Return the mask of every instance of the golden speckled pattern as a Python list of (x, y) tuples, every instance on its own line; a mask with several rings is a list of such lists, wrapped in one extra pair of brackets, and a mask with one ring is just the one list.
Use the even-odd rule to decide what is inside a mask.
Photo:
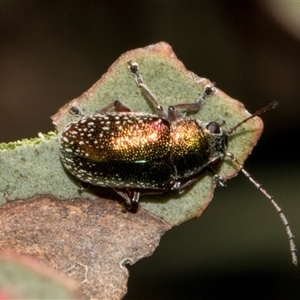
[(154, 115), (139, 113), (119, 113), (117, 114), (97, 114), (90, 117), (83, 117), (77, 122), (69, 124), (61, 134), (61, 148), (67, 152), (71, 152), (75, 156), (84, 157), (88, 158), (92, 161), (98, 162), (121, 161), (145, 161), (158, 160), (168, 154), (170, 150), (169, 139), (170, 133), (169, 122)]
[(192, 119), (180, 119), (171, 123), (171, 134), (170, 138), (171, 144), (170, 156), (173, 164), (176, 170), (176, 178), (186, 178), (190, 176), (204, 168), (209, 161), (210, 154), (213, 149), (211, 149), (211, 146), (207, 137), (209, 135), (207, 131), (202, 124), (200, 124), (198, 120)]
[(200, 127), (197, 120), (191, 119), (180, 119), (171, 123), (171, 157), (178, 156), (182, 156), (190, 154), (191, 152), (202, 153), (203, 149), (207, 145), (206, 140), (203, 127)]

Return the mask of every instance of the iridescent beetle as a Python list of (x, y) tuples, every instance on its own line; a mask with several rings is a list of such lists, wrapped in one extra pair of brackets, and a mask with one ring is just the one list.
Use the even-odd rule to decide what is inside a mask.
[(226, 152), (228, 136), (234, 132), (237, 128), (250, 119), (276, 106), (275, 102), (259, 110), (230, 129), (224, 130), (221, 123), (213, 122), (205, 123), (193, 118), (187, 118), (179, 110), (194, 112), (199, 111), (204, 102), (214, 91), (213, 85), (206, 87), (201, 97), (195, 103), (186, 103), (169, 106), (167, 113), (156, 99), (143, 80), (139, 72), (138, 63), (128, 62), (129, 69), (141, 91), (154, 106), (156, 111), (156, 115), (142, 112), (133, 112), (124, 104), (117, 100), (103, 108), (97, 113), (91, 116), (85, 116), (75, 107), (71, 107), (71, 113), (79, 115), (79, 119), (67, 125), (62, 132), (60, 138), (60, 149), (62, 163), (69, 172), (83, 182), (98, 186), (111, 187), (124, 199), (124, 207), (129, 210), (138, 203), (141, 194), (160, 194), (171, 190), (180, 191), (194, 183), (206, 171), (211, 172), (215, 181), (218, 186), (225, 186), (225, 179), (215, 172), (215, 167), (226, 157), (232, 160), (244, 174), (265, 196), (272, 203), (279, 215), (286, 229), (290, 244), (290, 248), (293, 264), (297, 264), (296, 250), (291, 230), (287, 220), (281, 209), (273, 199), (251, 176), (238, 161), (232, 153)]

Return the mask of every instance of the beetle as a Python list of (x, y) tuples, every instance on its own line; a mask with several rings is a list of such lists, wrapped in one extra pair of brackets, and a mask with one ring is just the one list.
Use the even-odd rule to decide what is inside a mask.
[(289, 224), (281, 209), (270, 195), (251, 176), (242, 166), (232, 153), (226, 151), (228, 144), (228, 136), (249, 119), (275, 107), (278, 103), (274, 102), (259, 110), (229, 129), (222, 129), (223, 124), (214, 121), (206, 123), (194, 118), (186, 117), (182, 111), (191, 112), (197, 112), (214, 91), (214, 84), (206, 86), (203, 93), (195, 103), (186, 103), (169, 106), (167, 111), (161, 106), (140, 75), (139, 67), (136, 62), (128, 61), (128, 67), (142, 93), (154, 106), (156, 114), (133, 112), (122, 101), (116, 100), (103, 108), (97, 113), (90, 116), (83, 115), (77, 107), (71, 106), (70, 112), (79, 116), (79, 119), (67, 125), (60, 134), (60, 152), (61, 160), (65, 168), (82, 182), (98, 186), (109, 187), (116, 191), (124, 200), (125, 210), (132, 210), (137, 204), (142, 194), (161, 194), (171, 190), (178, 191), (185, 189), (199, 179), (205, 171), (210, 172), (217, 186), (225, 187), (225, 179), (214, 170), (222, 161), (226, 157), (235, 163), (239, 169), (273, 205), (277, 211), (285, 227), (290, 243), (290, 249), (293, 263), (297, 265), (296, 249)]

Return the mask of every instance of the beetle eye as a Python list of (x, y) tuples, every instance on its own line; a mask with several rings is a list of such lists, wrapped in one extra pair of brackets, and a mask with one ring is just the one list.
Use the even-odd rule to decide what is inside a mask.
[(217, 134), (221, 132), (220, 127), (220, 125), (216, 122), (211, 122), (207, 124), (206, 127), (209, 131), (210, 133), (214, 133)]

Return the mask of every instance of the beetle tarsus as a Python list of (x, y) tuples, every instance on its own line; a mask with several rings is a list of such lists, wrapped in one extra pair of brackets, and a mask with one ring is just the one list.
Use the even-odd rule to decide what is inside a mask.
[(87, 190), (88, 190), (88, 189), (90, 185), (89, 183), (81, 181), (79, 184), (81, 185), (78, 187), (78, 192), (81, 194)]
[(84, 115), (77, 106), (75, 106), (71, 105), (69, 110), (70, 114), (79, 116), (83, 116)]
[(215, 174), (214, 173), (213, 178), (217, 186), (224, 188), (226, 187), (225, 179), (220, 175), (219, 174)]

